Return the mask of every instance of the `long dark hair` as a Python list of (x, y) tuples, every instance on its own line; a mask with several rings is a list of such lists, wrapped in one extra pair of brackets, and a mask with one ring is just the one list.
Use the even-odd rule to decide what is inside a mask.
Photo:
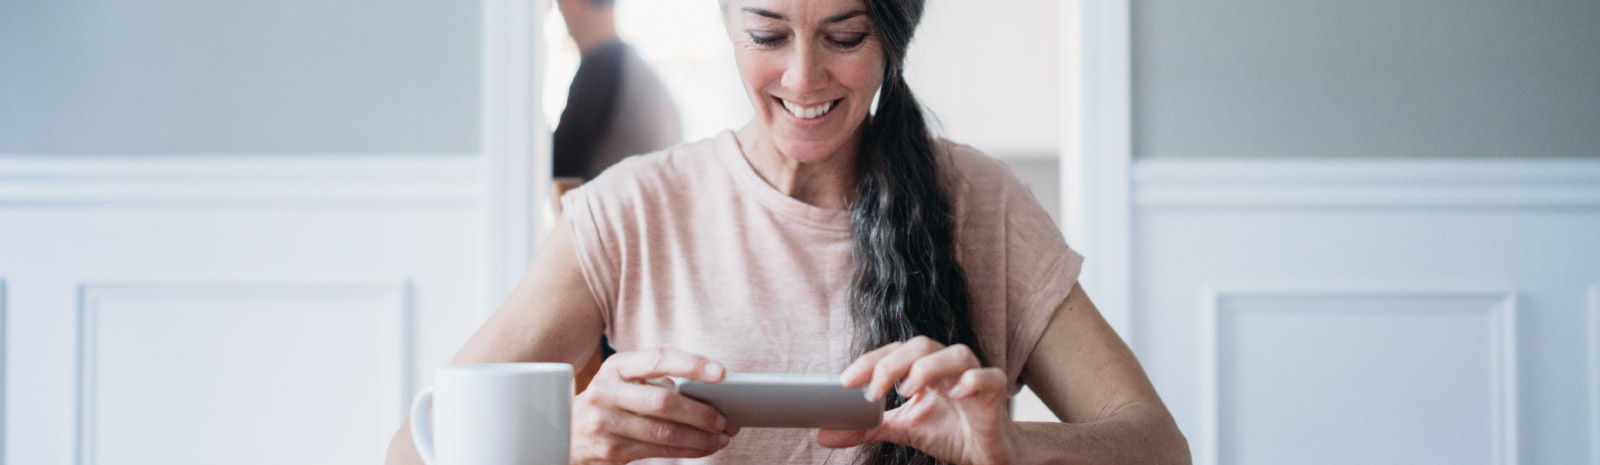
[[(903, 76), (903, 65), (907, 50), (924, 10), (924, 0), (864, 0), (868, 17), (873, 22), (885, 55), (884, 82), (879, 91), (877, 113), (868, 121), (856, 162), (856, 191), (850, 207), (854, 267), (851, 296), (856, 357), (877, 348), (923, 335), (946, 345), (966, 344), (984, 366), (988, 365), (971, 322), (969, 292), (964, 272), (956, 257), (953, 207), (943, 188), (933, 140), (922, 109)], [(857, 460), (864, 465), (919, 465), (939, 463), (929, 455), (908, 446), (882, 442), (865, 446)], [(891, 389), (886, 408), (900, 407), (906, 400)], [(726, 14), (729, 0), (718, 0)]]
[[(965, 344), (987, 365), (971, 321), (969, 291), (963, 269), (956, 259), (953, 207), (941, 184), (940, 168), (922, 108), (908, 86), (902, 72), (907, 49), (924, 10), (924, 0), (865, 0), (867, 14), (874, 23), (885, 54), (884, 82), (879, 92), (876, 114), (870, 118), (856, 162), (856, 194), (850, 205), (854, 271), (852, 281), (852, 306), (857, 356), (879, 347), (923, 334), (946, 345)], [(883, 442), (864, 447), (859, 462), (870, 465), (905, 465), (938, 463), (930, 456), (910, 447)], [(891, 409), (904, 403), (905, 399), (892, 391), (887, 403)]]

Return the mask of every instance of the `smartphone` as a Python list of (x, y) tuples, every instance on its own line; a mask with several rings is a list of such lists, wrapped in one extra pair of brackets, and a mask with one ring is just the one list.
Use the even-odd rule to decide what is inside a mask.
[(706, 403), (721, 411), (730, 426), (745, 427), (864, 429), (880, 425), (884, 409), (884, 400), (869, 401), (865, 399), (864, 388), (844, 388), (837, 375), (791, 374), (784, 373), (729, 373), (721, 383), (706, 383), (680, 378), (672, 378), (679, 393)]

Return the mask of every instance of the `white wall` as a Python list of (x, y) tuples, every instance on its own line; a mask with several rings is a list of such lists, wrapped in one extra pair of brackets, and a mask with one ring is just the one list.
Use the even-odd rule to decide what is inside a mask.
[[(1131, 269), (1125, 280), (1133, 346), (1183, 429), (1199, 464), (1364, 463), (1600, 463), (1600, 314), (1594, 295), (1600, 273), (1600, 140), (1600, 82), (1596, 77), (1600, 4), (1579, 0), (1522, 2), (1368, 1), (1339, 2), (1230, 0), (1206, 3), (1139, 0), (1097, 4), (1098, 10), (1119, 9), (1130, 19), (1099, 23), (1104, 34), (1085, 38), (1091, 112), (1111, 124), (1085, 124), (1100, 150), (1085, 152), (1085, 164), (1123, 178), (1087, 195), (1088, 206), (1126, 212), (1125, 254)], [(1131, 78), (1115, 66), (1131, 62)]]
[(542, 204), (548, 163), (532, 163), (538, 143), (536, 101), (535, 1), (432, 2), (352, 0), (255, 4), (167, 1), (131, 3), (0, 1), (0, 248), (0, 312), (4, 358), (0, 402), (4, 407), (4, 464), (231, 463), (377, 463), (417, 386), (432, 384), (432, 368), (443, 365), (519, 276), (538, 231), (531, 206)]
[(916, 94), (935, 117), (935, 123), (945, 136), (1003, 158), (1056, 158), (1060, 147), (1060, 35), (1066, 33), (1061, 23), (1060, 2), (1045, 0), (990, 2), (963, 0), (930, 0), (924, 18), (908, 54), (906, 75)]

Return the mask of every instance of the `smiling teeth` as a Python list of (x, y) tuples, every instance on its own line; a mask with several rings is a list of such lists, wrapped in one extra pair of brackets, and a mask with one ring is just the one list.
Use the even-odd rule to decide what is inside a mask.
[(799, 118), (804, 119), (811, 119), (819, 117), (828, 113), (834, 107), (834, 102), (830, 101), (817, 106), (809, 107), (801, 107), (783, 99), (783, 105), (790, 113)]

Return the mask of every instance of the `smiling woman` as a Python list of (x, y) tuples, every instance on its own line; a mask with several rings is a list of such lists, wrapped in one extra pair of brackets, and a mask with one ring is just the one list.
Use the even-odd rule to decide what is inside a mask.
[[(971, 147), (934, 137), (903, 73), (906, 53), (924, 9), (918, 0), (725, 0), (722, 20), (753, 115), (740, 129), (624, 161), (563, 198), (564, 215), (518, 289), (457, 355), (455, 362), (554, 361), (584, 365), (603, 332), (618, 350), (572, 403), (572, 463), (606, 463), (710, 457), (710, 463), (825, 463), (840, 448), (863, 463), (1187, 463), (1187, 444), (1133, 356), (1076, 283), (1084, 259), (1069, 247), (1049, 215), (1005, 165)], [(709, 405), (678, 394), (664, 376), (717, 384), (729, 372), (838, 374), (842, 384), (888, 400), (882, 424), (866, 430), (753, 429), (740, 432)], [(1063, 423), (1013, 422), (1006, 400), (1024, 385), (1032, 387)], [(403, 431), (393, 452), (410, 456)]]

